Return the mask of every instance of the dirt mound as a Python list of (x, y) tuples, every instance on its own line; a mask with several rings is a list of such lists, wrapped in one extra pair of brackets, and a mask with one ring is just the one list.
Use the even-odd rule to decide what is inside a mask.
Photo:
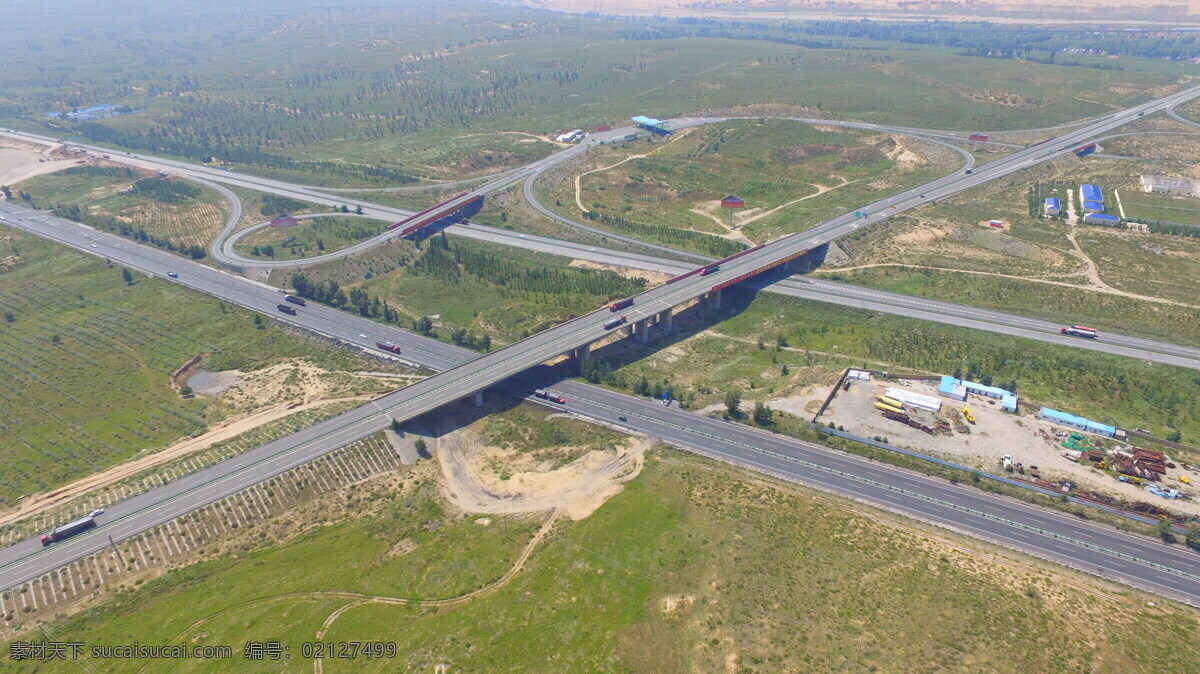
[(545, 465), (531, 465), (529, 457), (521, 452), (483, 445), (481, 436), (469, 427), (447, 433), (438, 439), (438, 455), (442, 471), (442, 486), (448, 500), (464, 510), (472, 513), (507, 514), (557, 510), (575, 520), (583, 519), (600, 507), (607, 499), (623, 491), (623, 483), (636, 476), (641, 470), (645, 450), (651, 445), (648, 439), (631, 438), (627, 446), (616, 450), (595, 450), (560, 468), (550, 468)]
[(474, 171), (486, 168), (510, 166), (526, 163), (528, 158), (520, 154), (509, 152), (485, 152), (468, 155), (454, 164), (460, 170), (465, 169)]
[(876, 147), (858, 147), (856, 148), (846, 148), (842, 153), (842, 159), (835, 163), (834, 167), (840, 169), (856, 166), (867, 166), (878, 162), (886, 158), (885, 153)]
[(843, 150), (840, 146), (829, 144), (814, 144), (777, 148), (774, 152), (776, 159), (782, 163), (789, 166), (802, 163), (811, 158), (836, 154)]

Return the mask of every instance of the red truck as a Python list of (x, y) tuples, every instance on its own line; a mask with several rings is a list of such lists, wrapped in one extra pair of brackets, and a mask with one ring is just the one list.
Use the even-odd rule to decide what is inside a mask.
[(634, 298), (625, 298), (627, 299), (620, 300), (609, 305), (609, 310), (613, 312), (619, 311), (620, 309), (631, 306), (634, 302)]
[(94, 517), (91, 515), (60, 526), (41, 536), (41, 545), (48, 546), (54, 542), (61, 540), (96, 526), (96, 522)]
[(376, 345), (379, 349), (390, 352), (399, 354), (401, 351), (400, 347), (394, 343), (389, 341), (377, 341)]
[(988, 141), (989, 137), (985, 134), (980, 134), (970, 134), (968, 138), (971, 141)]
[(294, 316), (298, 314), (295, 308), (291, 306), (283, 304), (278, 304), (277, 308), (280, 312)]
[(714, 264), (703, 268), (700, 273), (701, 276), (705, 276), (709, 274), (720, 270), (720, 264)]
[(1064, 327), (1060, 329), (1061, 334), (1092, 339), (1098, 338), (1098, 331), (1093, 328), (1075, 325), (1075, 326)]
[(565, 404), (565, 398), (550, 391), (545, 389), (535, 389), (534, 395), (539, 398), (549, 400), (549, 401), (561, 404)]

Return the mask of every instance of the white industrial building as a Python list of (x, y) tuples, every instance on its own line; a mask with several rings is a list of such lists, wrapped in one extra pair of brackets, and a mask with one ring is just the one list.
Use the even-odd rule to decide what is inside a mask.
[(940, 411), (942, 402), (939, 398), (914, 392), (899, 388), (888, 387), (885, 394), (889, 398), (902, 402), (906, 405), (932, 412), (936, 412)]
[(1141, 180), (1144, 192), (1194, 197), (1200, 196), (1200, 181), (1182, 178), (1142, 175)]

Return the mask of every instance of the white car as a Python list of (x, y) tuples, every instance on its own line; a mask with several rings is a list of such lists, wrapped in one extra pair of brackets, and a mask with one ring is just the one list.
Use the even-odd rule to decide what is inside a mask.
[(367, 335), (364, 333), (360, 333), (359, 336), (361, 338), (367, 338)]
[(92, 517), (96, 517), (101, 515), (105, 512), (105, 508), (100, 508), (93, 511), (90, 516)]

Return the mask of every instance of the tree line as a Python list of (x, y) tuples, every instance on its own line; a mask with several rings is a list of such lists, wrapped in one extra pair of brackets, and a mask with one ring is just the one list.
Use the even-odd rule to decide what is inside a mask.
[(587, 219), (603, 224), (622, 233), (645, 238), (651, 238), (664, 244), (684, 247), (716, 257), (723, 258), (746, 249), (740, 243), (709, 234), (686, 229), (636, 222), (620, 217), (585, 210), (583, 215)]
[(542, 267), (529, 267), (510, 260), (502, 260), (490, 252), (472, 247), (450, 246), (445, 236), (431, 238), (429, 248), (409, 266), (411, 273), (427, 275), (451, 283), (459, 282), (469, 276), (486, 283), (501, 287), (501, 294), (510, 296), (517, 293), (542, 293), (558, 295), (586, 295), (604, 297), (634, 294), (646, 286), (646, 279), (631, 280), (608, 270), (564, 270)]
[(130, 189), (130, 193), (146, 197), (165, 204), (179, 204), (197, 197), (201, 194), (201, 190), (193, 185), (180, 181), (171, 181), (155, 178), (141, 178), (135, 182)]
[(147, 243), (166, 250), (183, 254), (195, 260), (203, 259), (207, 254), (203, 247), (195, 244), (184, 244), (176, 242), (167, 237), (150, 234), (143, 227), (120, 221), (112, 216), (87, 213), (78, 205), (57, 205), (52, 209), (56, 216), (75, 221), (132, 239), (139, 242)]

